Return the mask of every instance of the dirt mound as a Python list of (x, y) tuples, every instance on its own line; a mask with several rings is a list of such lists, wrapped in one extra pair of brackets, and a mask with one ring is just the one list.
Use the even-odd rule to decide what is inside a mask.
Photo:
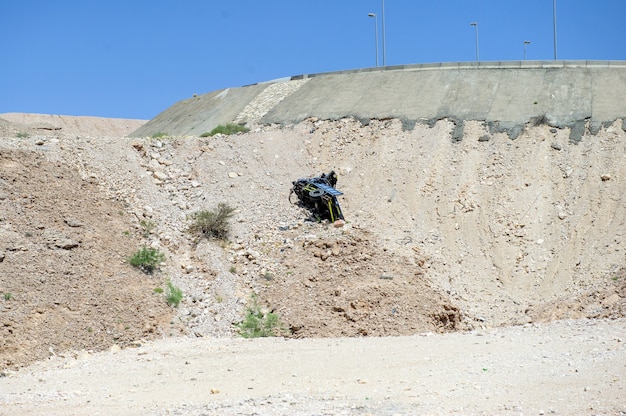
[[(260, 297), (269, 301), (274, 310), (288, 329), (288, 336), (299, 337), (378, 336), (398, 336), (439, 330), (448, 331), (462, 328), (460, 313), (427, 279), (425, 264), (427, 260), (417, 249), (412, 258), (396, 257), (383, 248), (376, 245), (375, 239), (368, 231), (357, 229), (344, 231), (329, 225), (314, 228), (317, 235), (303, 234), (301, 228), (285, 230), (282, 241), (266, 244), (263, 249), (264, 255), (278, 259), (278, 267), (273, 270), (262, 272), (255, 281)], [(255, 256), (244, 250), (237, 253), (235, 264), (254, 261)]]
[(616, 319), (626, 316), (626, 282), (626, 269), (622, 269), (611, 277), (610, 281), (602, 282), (599, 286), (584, 292), (576, 297), (559, 299), (548, 303), (536, 305), (531, 305), (527, 313), (534, 322), (546, 322), (565, 319), (579, 319), (583, 318), (598, 319)]
[(123, 204), (106, 197), (91, 178), (83, 178), (75, 171), (60, 163), (49, 161), (40, 153), (0, 149), (0, 292), (3, 296), (0, 302), (0, 366), (13, 368), (56, 354), (63, 354), (71, 351), (107, 349), (113, 345), (123, 346), (169, 333), (172, 311), (154, 291), (155, 287), (163, 286), (163, 279), (147, 276), (127, 265), (126, 258), (134, 228), (125, 215)]
[(124, 137), (144, 125), (148, 120), (117, 119), (83, 116), (72, 116), (22, 113), (2, 113), (0, 117), (0, 131), (4, 137), (14, 137), (18, 135), (48, 135), (53, 134), (66, 135), (78, 135), (96, 137)]
[[(197, 337), (235, 336), (249, 297), (255, 293), (263, 308), (278, 314), (288, 337), (387, 336), (522, 324), (563, 317), (624, 317), (624, 285), (626, 196), (623, 192), (625, 135), (621, 120), (573, 144), (566, 131), (543, 125), (529, 125), (515, 141), (477, 121), (463, 121), (464, 137), (459, 143), (450, 139), (459, 126), (448, 120), (404, 130), (400, 120), (371, 120), (365, 125), (353, 118), (333, 121), (310, 119), (291, 127), (254, 126), (251, 133), (229, 136), (132, 139), (58, 132), (17, 137), (18, 126), (6, 120), (0, 126), (7, 136), (0, 143), (0, 285), (1, 365), (13, 368), (62, 351), (109, 349), (113, 345), (131, 345), (145, 338), (182, 333)], [(333, 170), (339, 174), (340, 202), (347, 221), (343, 227), (308, 221), (308, 213), (287, 199), (293, 180)], [(228, 242), (197, 240), (188, 233), (189, 216), (197, 210), (211, 210), (223, 201), (236, 208)], [(126, 258), (144, 244), (165, 253), (166, 262), (150, 277), (127, 265)], [(184, 298), (177, 310), (168, 307), (163, 296), (153, 292), (169, 280), (182, 289)], [(577, 314), (551, 312), (566, 309)]]

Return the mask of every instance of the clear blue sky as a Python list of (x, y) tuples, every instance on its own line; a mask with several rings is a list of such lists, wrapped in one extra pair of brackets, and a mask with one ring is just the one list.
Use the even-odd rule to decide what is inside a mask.
[[(190, 96), (295, 75), (376, 66), (375, 19), (368, 17), (368, 13), (377, 13), (380, 65), (382, 61), (382, 0), (0, 0), (0, 113), (15, 112), (149, 119), (177, 102)], [(553, 27), (553, 0), (385, 0), (385, 51), (387, 65), (439, 62), (473, 61), (476, 57), (476, 33), (470, 22), (478, 22), (479, 56), (481, 61), (523, 60), (524, 40), (529, 40), (527, 60), (550, 60), (554, 58)], [(626, 0), (557, 0), (557, 51), (559, 60), (626, 60)]]

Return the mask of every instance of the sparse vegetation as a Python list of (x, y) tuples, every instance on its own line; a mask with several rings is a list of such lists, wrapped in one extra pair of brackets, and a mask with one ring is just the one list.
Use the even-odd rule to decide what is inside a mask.
[(156, 225), (153, 221), (147, 220), (141, 220), (140, 223), (140, 228), (141, 226), (143, 236), (146, 238), (153, 232), (156, 227)]
[(164, 292), (163, 288), (159, 287), (157, 287), (153, 289), (154, 293), (156, 293), (160, 294)]
[(245, 133), (251, 131), (246, 126), (231, 123), (224, 125), (220, 125), (216, 127), (209, 132), (206, 132), (200, 135), (200, 137), (206, 137), (213, 136), (217, 134), (230, 135), (238, 133)]
[(231, 266), (229, 270), (229, 272), (234, 274), (235, 272), (236, 274), (236, 268), (235, 266)]
[(235, 208), (232, 207), (225, 203), (219, 203), (217, 209), (213, 211), (204, 210), (193, 213), (190, 217), (192, 223), (189, 228), (189, 232), (196, 235), (198, 239), (204, 237), (209, 239), (214, 238), (226, 241), (227, 239), (230, 228), (229, 220), (232, 218)]
[(30, 137), (30, 134), (26, 132), (18, 132), (16, 136), (18, 138), (26, 138)]
[(183, 296), (182, 290), (174, 285), (171, 281), (167, 281), (167, 287), (166, 300), (168, 305), (172, 306), (177, 307), (182, 300)]
[(4, 296), (4, 300), (8, 301), (12, 299), (12, 294), (7, 292), (8, 293), (4, 293), (3, 298)]
[(167, 133), (163, 132), (156, 132), (150, 137), (154, 139), (169, 137), (169, 135)]
[(146, 273), (150, 274), (155, 270), (159, 263), (163, 262), (165, 258), (164, 254), (157, 250), (158, 249), (150, 248), (144, 246), (144, 247), (135, 252), (129, 259), (129, 263), (133, 266), (142, 269)]
[(252, 294), (250, 300), (244, 320), (237, 325), (239, 329), (239, 334), (245, 338), (270, 337), (277, 336), (279, 331), (281, 330), (281, 324), (277, 314), (270, 312), (264, 312), (259, 305), (257, 295)]

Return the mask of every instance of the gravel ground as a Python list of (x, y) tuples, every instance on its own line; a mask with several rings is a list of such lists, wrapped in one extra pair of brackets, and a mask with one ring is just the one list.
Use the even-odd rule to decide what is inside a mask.
[(57, 357), (0, 379), (0, 415), (46, 414), (51, 415), (410, 415), (418, 414), (587, 415), (617, 415), (626, 413), (626, 319), (614, 320), (572, 320), (452, 334), (423, 334), (411, 337), (307, 339), (168, 339), (151, 342), (137, 348), (67, 358)]

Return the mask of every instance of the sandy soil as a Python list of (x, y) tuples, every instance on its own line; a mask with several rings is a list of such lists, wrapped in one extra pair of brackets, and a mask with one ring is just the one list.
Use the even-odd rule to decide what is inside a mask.
[(73, 116), (42, 114), (10, 113), (2, 113), (0, 117), (4, 122), (8, 122), (5, 129), (9, 136), (14, 137), (16, 133), (31, 133), (34, 135), (52, 135), (57, 134), (65, 137), (78, 136), (119, 137), (123, 137), (145, 124), (147, 120), (125, 119), (116, 119), (86, 116)]
[[(373, 120), (366, 127), (354, 120), (308, 120), (294, 127), (260, 126), (245, 134), (207, 138), (126, 138), (139, 121), (63, 117), (63, 123), (41, 130), (41, 115), (13, 115), (0, 119), (0, 365), (0, 414), (619, 414), (625, 412), (626, 244), (623, 233), (626, 216), (625, 132), (620, 120), (575, 144), (568, 142), (568, 132), (543, 125), (529, 127), (516, 141), (501, 134), (490, 136), (481, 122), (465, 121), (463, 142), (451, 142), (452, 124), (445, 120), (404, 132), (398, 120)], [(339, 173), (340, 202), (347, 220), (343, 227), (308, 221), (308, 212), (287, 200), (292, 180), (333, 169)], [(221, 201), (237, 207), (228, 243), (204, 240), (196, 244), (187, 231), (191, 212), (214, 208)], [(276, 312), (282, 323), (281, 339), (241, 340), (236, 329), (254, 292), (265, 312)], [(149, 276), (128, 265), (127, 258), (144, 244), (164, 251), (167, 260)], [(170, 307), (154, 288), (163, 288), (170, 280), (186, 294), (178, 308)]]
[(591, 414), (619, 415), (626, 409), (626, 321), (562, 321), (555, 323), (441, 335), (426, 334), (408, 337), (307, 339), (303, 340), (263, 339), (187, 339), (173, 338), (147, 344), (139, 348), (67, 358), (57, 357), (24, 370), (19, 375), (0, 380), (3, 404), (0, 414), (95, 415), (153, 414), (158, 415), (353, 415), (473, 414), (532, 415), (551, 414), (568, 415)]

